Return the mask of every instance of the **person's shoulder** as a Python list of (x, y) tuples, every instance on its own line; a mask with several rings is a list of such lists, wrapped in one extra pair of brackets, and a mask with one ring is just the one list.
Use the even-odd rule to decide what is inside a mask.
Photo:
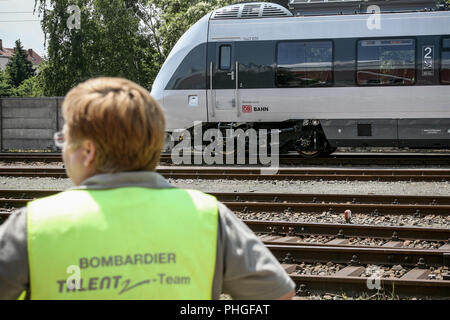
[(218, 200), (217, 204), (219, 220), (219, 224), (227, 241), (236, 241), (240, 242), (245, 238), (253, 240), (256, 236), (252, 230), (230, 209), (226, 205), (219, 201)]
[(67, 206), (70, 200), (80, 200), (80, 197), (85, 197), (89, 198), (89, 195), (87, 194), (87, 190), (68, 190), (64, 191), (45, 197), (44, 197), (28, 202), (28, 208), (34, 205), (45, 206), (49, 205), (56, 206), (60, 205)]
[(22, 207), (12, 212), (7, 218), (6, 222), (4, 222), (3, 226), (10, 225), (17, 227), (22, 227), (22, 226), (26, 220), (27, 211), (27, 207)]
[[(23, 207), (12, 212), (7, 218), (0, 226), (0, 243), (6, 239), (16, 239), (12, 242), (7, 242), (11, 245), (26, 246), (27, 226), (27, 208)], [(0, 244), (0, 247), (4, 247), (6, 244)]]
[(177, 190), (182, 190), (188, 193), (193, 196), (208, 198), (212, 198), (217, 199), (216, 197), (212, 195), (202, 191), (196, 189), (192, 189), (186, 188), (188, 189), (179, 189)]
[(197, 206), (212, 208), (218, 208), (219, 201), (218, 201), (216, 197), (212, 195), (198, 190), (192, 189), (183, 189), (184, 191), (188, 193), (191, 198)]
[(218, 211), (220, 216), (225, 218), (228, 217), (235, 217), (234, 213), (229, 209), (226, 205), (219, 201), (217, 201)]

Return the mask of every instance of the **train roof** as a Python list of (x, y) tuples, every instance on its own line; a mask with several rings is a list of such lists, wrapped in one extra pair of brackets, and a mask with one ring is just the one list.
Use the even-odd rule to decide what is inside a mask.
[(375, 6), (379, 7), (379, 13), (421, 12), (438, 11), (447, 10), (448, 6), (445, 0), (290, 0), (289, 7), (294, 14), (295, 15), (330, 15), (337, 14), (341, 15), (346, 14), (365, 14), (373, 12)]
[(298, 16), (282, 17), (274, 17), (270, 19), (216, 19), (210, 20), (209, 26), (208, 41), (213, 41), (284, 40), (309, 39), (366, 38), (441, 35), (450, 35), (450, 11), (437, 11), (433, 12), (413, 12), (386, 14), (382, 16), (379, 27), (370, 26), (370, 15), (335, 15), (302, 17)]
[(448, 10), (448, 5), (445, 0), (290, 0), (287, 8), (275, 3), (259, 2), (240, 3), (221, 8), (214, 11), (211, 16), (211, 20), (244, 19), (267, 18), (274, 18), (298, 16), (345, 15), (356, 15), (376, 13), (393, 13), (416, 12), (427, 12), (444, 11)]

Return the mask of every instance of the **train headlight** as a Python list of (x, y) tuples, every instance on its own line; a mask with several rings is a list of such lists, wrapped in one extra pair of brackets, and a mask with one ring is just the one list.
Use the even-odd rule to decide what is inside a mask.
[(320, 123), (320, 121), (318, 120), (312, 120), (312, 125), (314, 126), (318, 126)]

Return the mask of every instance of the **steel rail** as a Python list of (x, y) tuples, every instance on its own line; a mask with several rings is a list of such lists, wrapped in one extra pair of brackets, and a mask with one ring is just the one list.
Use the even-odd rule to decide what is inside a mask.
[(17, 161), (23, 161), (44, 162), (58, 162), (62, 161), (62, 157), (61, 153), (39, 152), (6, 152), (4, 153), (0, 153), (0, 161), (10, 161), (8, 162)]
[[(281, 203), (285, 202), (296, 203), (344, 203), (359, 204), (363, 203), (368, 204), (408, 204), (441, 205), (450, 205), (450, 196), (420, 196), (398, 195), (375, 195), (353, 194), (314, 194), (292, 193), (258, 193), (248, 192), (238, 193), (209, 193), (220, 198), (221, 201), (238, 202), (257, 202), (259, 201)], [(1, 190), (0, 189), (0, 194), (3, 194)]]
[[(276, 193), (232, 192), (210, 192), (210, 194), (216, 197), (221, 201), (236, 202), (255, 202), (292, 203), (335, 203), (358, 204), (390, 204), (439, 205), (450, 205), (450, 196), (421, 196), (399, 195), (376, 195), (354, 194), (317, 194), (295, 193)], [(0, 189), (0, 196), (4, 198), (16, 198), (20, 197), (29, 199), (47, 196), (63, 191), (61, 190), (8, 189)]]
[[(393, 181), (450, 181), (450, 169), (443, 170), (429, 169), (411, 169), (407, 170), (403, 169), (337, 169), (325, 169), (319, 168), (309, 169), (297, 168), (293, 169), (281, 168), (274, 174), (264, 174), (264, 168), (230, 168), (208, 167), (190, 168), (174, 167), (172, 168), (157, 168), (157, 172), (168, 178), (191, 179), (218, 179), (271, 180), (330, 180)], [(58, 177), (62, 178), (66, 177), (65, 169), (61, 168), (35, 167), (0, 167), (0, 176), (7, 176), (46, 177)]]
[[(297, 291), (297, 295), (321, 294), (333, 292), (338, 293), (344, 293), (348, 296), (360, 296), (364, 294), (373, 295), (377, 293), (376, 289), (370, 290), (368, 286), (368, 281), (374, 281), (364, 277), (340, 276), (324, 276), (306, 275), (290, 274), (291, 279), (296, 283), (296, 287), (301, 289)], [(441, 299), (448, 299), (450, 296), (450, 281), (446, 280), (426, 280), (418, 279), (410, 280), (394, 278), (380, 278), (380, 291), (388, 295), (404, 297), (413, 297)]]
[[(330, 236), (342, 239), (353, 237), (375, 238), (390, 239), (394, 241), (412, 240), (435, 241), (446, 241), (450, 239), (450, 229), (444, 228), (429, 228), (409, 226), (383, 226), (371, 225), (349, 224), (345, 223), (341, 224), (279, 221), (249, 220), (242, 220), (248, 225), (250, 229), (257, 233), (263, 233), (271, 235), (279, 239), (272, 239), (273, 243), (297, 244), (298, 240), (292, 238), (303, 236), (314, 235)], [(4, 207), (9, 207), (16, 208), (25, 206), (30, 199), (0, 199), (0, 204)], [(4, 213), (3, 216), (8, 217), (10, 213)], [(48, 196), (52, 193), (48, 191)]]
[(242, 220), (253, 232), (277, 236), (282, 241), (283, 239), (287, 240), (292, 237), (315, 235), (323, 235), (337, 237), (343, 239), (351, 237), (377, 238), (388, 239), (395, 241), (406, 240), (447, 241), (450, 239), (450, 229), (446, 228), (429, 228), (409, 226), (387, 226), (371, 225), (349, 224), (342, 224), (320, 223), (269, 221), (252, 220)]
[(430, 214), (439, 215), (450, 215), (450, 205), (417, 205), (413, 204), (409, 205), (377, 204), (328, 203), (285, 203), (263, 202), (230, 202), (224, 201), (223, 203), (231, 209), (235, 211), (239, 211), (243, 213), (260, 212), (280, 212), (291, 213), (295, 212), (304, 213), (320, 213), (327, 212), (331, 214), (338, 212), (343, 212), (348, 209), (354, 214), (370, 214), (374, 216), (389, 215), (413, 215), (419, 217)]
[[(266, 175), (271, 177), (275, 175), (355, 175), (374, 176), (378, 175), (399, 176), (437, 176), (450, 176), (450, 169), (375, 169), (370, 168), (362, 169), (325, 168), (288, 168), (284, 167), (280, 168), (260, 167), (193, 167), (189, 168), (181, 167), (159, 167), (158, 172), (163, 173), (180, 174), (185, 173), (212, 174), (225, 176), (231, 174), (254, 175)], [(270, 175), (270, 169), (274, 169), (275, 173)]]
[(326, 246), (294, 245), (278, 245), (266, 244), (266, 246), (278, 260), (288, 264), (298, 264), (302, 262), (309, 263), (317, 263), (315, 262), (325, 263), (330, 262), (342, 264), (347, 264), (356, 266), (368, 264), (399, 265), (413, 267), (423, 263), (425, 267), (431, 266), (436, 267), (445, 266), (449, 267), (448, 251), (433, 249), (392, 248), (382, 247), (339, 247), (330, 245)]
[[(267, 240), (263, 237), (259, 239), (267, 246), (270, 245), (287, 245), (296, 246), (300, 245), (312, 247), (327, 247), (332, 246), (338, 248), (386, 248), (382, 246), (365, 245), (357, 244), (341, 244), (331, 243), (309, 242), (304, 242), (300, 240), (296, 241), (292, 239), (292, 242), (283, 242), (283, 238), (271, 240)], [(401, 250), (404, 249), (409, 249), (404, 247), (395, 247)], [(442, 252), (447, 252), (450, 251), (446, 249)], [(426, 250), (433, 250), (431, 249), (423, 249)], [(435, 250), (441, 250), (440, 248)]]
[[(388, 214), (393, 215), (405, 214), (419, 217), (427, 214), (450, 215), (450, 197), (429, 196), (429, 197), (386, 195), (381, 196), (377, 195), (341, 195), (311, 194), (290, 194), (268, 193), (209, 193), (215, 196), (232, 210), (239, 211), (243, 213), (247, 213), (256, 211), (263, 212), (286, 212), (319, 213), (328, 212), (331, 214), (337, 212), (342, 212), (348, 209), (352, 210), (352, 214), (370, 214), (375, 216)], [(0, 205), (13, 208), (23, 206), (31, 199), (45, 197), (61, 191), (57, 190), (0, 190)]]
[[(363, 153), (339, 152), (327, 157), (307, 158), (303, 158), (294, 153), (288, 154), (282, 154), (278, 155), (280, 163), (287, 164), (316, 165), (450, 165), (450, 154), (444, 153), (385, 153), (373, 152)], [(5, 161), (12, 162), (16, 161), (53, 162), (62, 162), (62, 157), (61, 153), (51, 152), (4, 152), (0, 154), (0, 161)], [(171, 163), (171, 154), (162, 153), (160, 159), (161, 163)], [(270, 155), (273, 157), (276, 155)]]

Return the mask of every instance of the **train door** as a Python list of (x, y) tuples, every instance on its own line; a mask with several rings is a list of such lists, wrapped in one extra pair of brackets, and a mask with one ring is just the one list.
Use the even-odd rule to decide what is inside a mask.
[(215, 47), (215, 63), (211, 64), (211, 70), (213, 74), (212, 81), (212, 93), (211, 97), (212, 107), (212, 119), (216, 121), (236, 121), (236, 116), (238, 103), (237, 86), (237, 76), (238, 78), (235, 50), (235, 44), (232, 42), (218, 42)]

